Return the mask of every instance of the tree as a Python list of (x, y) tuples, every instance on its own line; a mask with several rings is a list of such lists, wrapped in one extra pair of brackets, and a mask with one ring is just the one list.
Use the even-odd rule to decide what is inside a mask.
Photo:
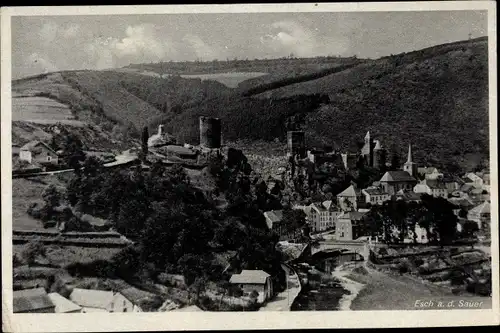
[(44, 201), (47, 208), (51, 211), (56, 207), (59, 206), (60, 201), (62, 197), (61, 193), (58, 190), (55, 185), (51, 184), (50, 183), (44, 190), (42, 194), (42, 197)]
[(24, 247), (22, 252), (22, 256), (28, 265), (31, 265), (35, 263), (37, 257), (46, 255), (46, 249), (44, 245), (41, 241), (29, 241)]
[(396, 170), (400, 169), (401, 165), (400, 162), (400, 158), (399, 153), (394, 150), (393, 151), (391, 159), (391, 170)]
[(479, 228), (477, 223), (473, 221), (466, 221), (463, 226), (462, 233), (462, 235), (466, 238), (474, 238), (477, 231), (479, 231)]
[(63, 152), (62, 157), (63, 164), (73, 169), (78, 170), (80, 169), (80, 163), (85, 160), (85, 154), (83, 150), (83, 144), (79, 137), (71, 133), (67, 133), (63, 142), (62, 147)]
[(144, 125), (141, 138), (142, 148), (141, 155), (141, 159), (144, 161), (146, 158), (148, 154), (148, 142), (149, 136), (148, 127)]

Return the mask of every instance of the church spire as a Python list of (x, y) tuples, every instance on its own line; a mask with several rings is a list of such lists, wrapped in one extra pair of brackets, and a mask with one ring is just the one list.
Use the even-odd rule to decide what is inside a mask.
[(370, 133), (368, 130), (367, 132), (364, 139), (365, 139), (365, 142), (369, 142), (370, 140)]
[(408, 153), (407, 162), (405, 163), (413, 163), (412, 156), (412, 154), (411, 143), (409, 144)]

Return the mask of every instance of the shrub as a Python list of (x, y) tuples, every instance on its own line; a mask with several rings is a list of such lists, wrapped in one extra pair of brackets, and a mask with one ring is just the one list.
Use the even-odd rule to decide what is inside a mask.
[(27, 243), (24, 247), (22, 252), (22, 256), (29, 266), (35, 263), (37, 257), (40, 256), (45, 256), (46, 252), (46, 249), (44, 245), (41, 241), (35, 240), (36, 241), (31, 241)]

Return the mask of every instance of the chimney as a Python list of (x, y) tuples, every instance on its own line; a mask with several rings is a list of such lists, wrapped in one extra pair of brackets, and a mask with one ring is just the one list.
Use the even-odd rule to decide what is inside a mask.
[(162, 124), (158, 126), (158, 135), (160, 135), (160, 137), (163, 133), (163, 125)]

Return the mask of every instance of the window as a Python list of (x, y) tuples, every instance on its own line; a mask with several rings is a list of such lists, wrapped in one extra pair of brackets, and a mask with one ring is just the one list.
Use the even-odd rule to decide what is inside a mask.
[(51, 162), (49, 161), (51, 161), (51, 156), (47, 156), (47, 161)]

